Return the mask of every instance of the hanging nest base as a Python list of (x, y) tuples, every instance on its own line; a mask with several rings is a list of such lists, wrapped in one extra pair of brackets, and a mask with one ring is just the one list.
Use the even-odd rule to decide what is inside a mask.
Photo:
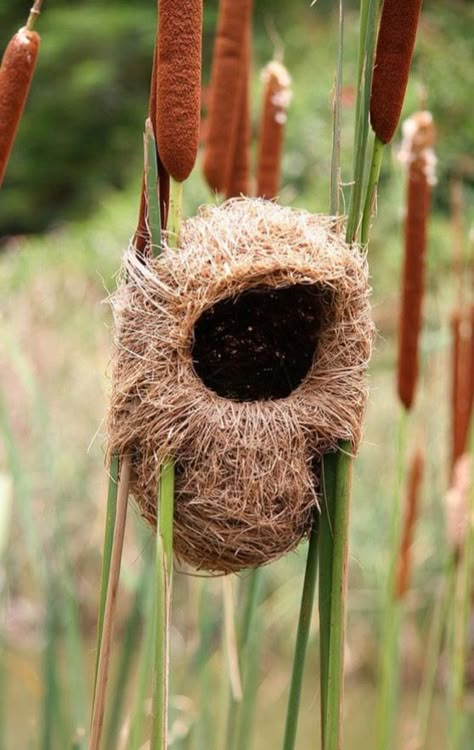
[(178, 558), (199, 569), (225, 573), (264, 564), (295, 548), (310, 529), (318, 498), (321, 456), (345, 439), (357, 450), (366, 395), (365, 374), (374, 333), (369, 308), (366, 261), (357, 248), (345, 245), (338, 220), (284, 208), (270, 202), (252, 199), (233, 199), (218, 207), (206, 207), (182, 225), (179, 252), (166, 247), (158, 258), (138, 259), (132, 248), (125, 254), (123, 283), (112, 298), (116, 321), (117, 343), (109, 424), (109, 450), (133, 455), (132, 493), (143, 517), (156, 528), (157, 479), (161, 463), (170, 456), (175, 461), (176, 481), (174, 547)]

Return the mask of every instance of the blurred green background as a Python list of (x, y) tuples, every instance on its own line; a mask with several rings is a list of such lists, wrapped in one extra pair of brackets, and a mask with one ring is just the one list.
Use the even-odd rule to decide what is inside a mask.
[[(44, 700), (51, 668), (62, 692), (65, 725), (86, 720), (94, 653), (94, 628), (98, 595), (106, 486), (103, 445), (112, 333), (109, 308), (101, 303), (113, 288), (122, 253), (135, 229), (141, 175), (142, 139), (155, 28), (155, 5), (150, 2), (64, 2), (46, 3), (37, 28), (43, 37), (38, 66), (0, 200), (0, 348), (1, 362), (0, 423), (3, 439), (0, 445), (0, 556), (9, 575), (0, 578), (4, 650), (0, 667), (0, 748), (63, 747), (60, 729), (47, 745)], [(426, 0), (404, 112), (407, 116), (422, 105), (433, 112), (437, 128), (438, 179), (431, 222), (421, 382), (410, 443), (424, 442), (429, 460), (415, 547), (415, 570), (403, 640), (404, 696), (399, 730), (402, 748), (410, 732), (433, 593), (445, 559), (443, 500), (448, 481), (449, 421), (449, 314), (456, 297), (452, 266), (454, 240), (450, 220), (450, 185), (453, 177), (463, 182), (463, 232), (466, 249), (474, 215), (474, 119), (472, 115), (474, 4), (469, 0)], [(371, 388), (364, 442), (355, 468), (347, 656), (347, 749), (355, 750), (371, 739), (377, 645), (394, 477), (395, 437), (398, 407), (393, 389), (405, 179), (395, 157), (400, 135), (385, 155), (370, 257), (374, 311), (379, 334), (371, 371)], [(322, 212), (328, 209), (331, 138), (331, 100), (337, 49), (337, 3), (329, 0), (286, 3), (256, 0), (252, 112), (253, 132), (257, 135), (261, 93), (260, 70), (273, 54), (275, 37), (281, 39), (294, 90), (287, 131), (280, 202)], [(260, 661), (257, 748), (279, 745), (304, 563), (304, 548), (266, 570), (261, 604), (262, 650)], [(189, 728), (202, 699), (193, 671), (201, 582), (178, 573), (173, 631), (175, 717)], [(346, 1), (342, 141), (342, 175), (346, 200), (351, 173), (359, 3)], [(117, 640), (121, 642), (150, 541), (133, 515), (127, 533)], [(220, 581), (208, 582), (207, 625), (211, 633), (210, 696), (222, 693), (219, 633), (221, 614)], [(315, 735), (318, 693), (316, 670), (317, 617), (312, 630), (310, 667), (302, 707), (301, 747), (308, 747)], [(26, 19), (29, 3), (7, 0), (0, 8), (0, 47)], [(210, 199), (198, 165), (185, 189), (185, 215)], [(217, 2), (205, 0), (204, 86), (208, 80)], [(430, 748), (443, 747), (443, 707), (435, 712)], [(135, 671), (127, 688), (127, 707), (133, 698)], [(186, 731), (172, 747), (188, 748)], [(83, 707), (77, 697), (85, 680)]]

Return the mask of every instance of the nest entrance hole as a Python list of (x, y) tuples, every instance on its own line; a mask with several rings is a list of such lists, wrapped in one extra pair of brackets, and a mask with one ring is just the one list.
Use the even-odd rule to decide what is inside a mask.
[(321, 331), (328, 317), (330, 291), (322, 285), (297, 284), (286, 287), (276, 288), (260, 286), (221, 300), (203, 313), (195, 324), (192, 355), (195, 371), (207, 388), (225, 398), (237, 401), (275, 400), (287, 397), (303, 382), (311, 367), (316, 354)]

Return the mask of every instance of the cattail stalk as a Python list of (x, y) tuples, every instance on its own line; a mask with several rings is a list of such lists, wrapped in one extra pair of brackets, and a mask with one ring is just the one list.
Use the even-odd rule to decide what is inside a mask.
[(378, 36), (371, 92), (370, 111), (371, 126), (378, 138), (384, 143), (391, 142), (399, 121), (407, 85), (421, 8), (422, 0), (384, 0)]
[(200, 122), (202, 25), (203, 7), (202, 0), (159, 0), (159, 17), (157, 57), (156, 134), (160, 157), (167, 171), (173, 179), (181, 183), (189, 176), (195, 164), (199, 142)]
[(10, 41), (3, 56), (0, 68), (0, 187), (3, 182), (4, 177), (30, 87), (36, 64), (40, 42), (39, 34), (26, 27), (19, 30)]
[(250, 147), (251, 133), (249, 91), (250, 67), (250, 26), (245, 31), (245, 44), (243, 56), (243, 67), (241, 79), (241, 91), (239, 97), (240, 104), (239, 109), (239, 120), (227, 177), (225, 194), (227, 198), (236, 197), (249, 194), (250, 187), (249, 183), (250, 175)]
[(272, 61), (265, 68), (262, 75), (265, 86), (263, 107), (259, 137), (259, 141), (257, 165), (257, 196), (271, 199), (277, 196), (279, 190), (284, 134), (284, 128), (287, 118), (287, 111), (291, 98), (291, 79), (284, 65), (277, 61)]
[(229, 179), (229, 175), (239, 127), (241, 106), (240, 96), (242, 76), (245, 69), (246, 47), (246, 39), (251, 23), (253, 0), (221, 0), (219, 8), (219, 17), (212, 64), (206, 147), (203, 167), (206, 180), (211, 190), (219, 192), (225, 192)]
[(417, 385), (419, 365), (418, 347), (422, 323), (422, 308), (424, 291), (426, 246), (427, 242), (427, 222), (430, 208), (431, 188), (434, 181), (433, 169), (434, 165), (434, 155), (432, 149), (434, 138), (434, 129), (431, 115), (426, 112), (418, 112), (404, 124), (405, 139), (400, 156), (408, 165), (407, 215), (405, 222), (405, 243), (401, 310), (399, 327), (397, 385), (399, 398), (406, 410), (410, 410), (413, 404)]
[(424, 457), (422, 451), (418, 450), (414, 454), (409, 472), (407, 493), (405, 507), (405, 514), (402, 526), (402, 534), (397, 567), (395, 589), (395, 595), (398, 600), (404, 599), (408, 588), (412, 565), (411, 555), (414, 532), (418, 511), (420, 492), (424, 469)]

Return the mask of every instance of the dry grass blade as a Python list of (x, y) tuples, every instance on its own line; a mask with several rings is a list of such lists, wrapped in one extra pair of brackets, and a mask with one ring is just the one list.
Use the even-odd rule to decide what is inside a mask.
[(93, 708), (89, 746), (89, 750), (99, 750), (105, 707), (105, 698), (108, 676), (114, 617), (117, 597), (127, 511), (131, 464), (131, 457), (127, 454), (122, 460), (120, 474), (115, 527), (105, 610), (102, 637), (102, 642), (99, 657), (97, 683)]

